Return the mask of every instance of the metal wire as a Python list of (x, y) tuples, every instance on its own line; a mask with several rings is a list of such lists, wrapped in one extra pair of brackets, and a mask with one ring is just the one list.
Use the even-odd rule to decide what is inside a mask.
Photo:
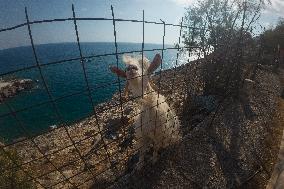
[[(61, 19), (50, 19), (34, 21), (29, 22), (30, 25), (37, 24), (45, 23), (58, 22), (68, 21), (72, 21), (75, 19), (73, 18), (65, 18)], [(110, 18), (76, 18), (76, 20), (85, 21), (111, 21), (114, 19)], [(25, 23), (14, 26), (1, 29), (0, 28), (0, 32), (6, 32), (4, 31), (14, 30), (18, 28), (23, 27), (29, 24), (27, 22)], [(115, 19), (115, 21), (126, 22), (142, 22), (144, 21), (132, 19)], [(163, 23), (151, 21), (145, 21), (145, 23), (152, 24), (163, 24)], [(173, 24), (167, 23), (168, 26), (175, 26), (180, 27), (180, 25)], [(193, 28), (195, 27), (187, 26), (184, 25), (183, 27), (188, 28)], [(200, 28), (195, 28), (196, 29), (200, 30)]]
[[(97, 114), (95, 110), (93, 101), (89, 85), (86, 73), (84, 62), (82, 54), (81, 49), (79, 38), (77, 26), (75, 14), (74, 6), (72, 3), (72, 9), (74, 21), (75, 28), (77, 40), (78, 47), (80, 52), (81, 62), (82, 67), (84, 71), (84, 78), (87, 86), (89, 98), (92, 106), (93, 111), (94, 109), (94, 114), (96, 119), (99, 132), (101, 133), (99, 123), (97, 118)], [(101, 136), (102, 140), (104, 144), (105, 150), (108, 157), (109, 157), (109, 153), (102, 135)], [(92, 174), (93, 175), (92, 171), (89, 168), (82, 157), (80, 156), (84, 162), (86, 165), (88, 169)], [(78, 152), (80, 155), (79, 151), (78, 149)], [(111, 162), (110, 158), (109, 161)]]
[[(92, 64), (86, 60), (100, 57), (115, 56), (116, 60), (116, 66), (119, 67), (119, 55), (134, 53), (142, 53), (142, 63), (143, 61), (145, 52), (161, 51), (162, 57), (160, 71), (155, 74), (159, 77), (158, 82), (158, 100), (160, 95), (162, 74), (164, 57), (164, 52), (168, 50), (177, 50), (174, 68), (173, 69), (174, 76), (171, 83), (172, 89), (171, 94), (174, 94), (175, 79), (179, 56), (180, 51), (184, 50), (201, 49), (199, 46), (189, 46), (181, 47), (182, 29), (191, 29), (193, 34), (197, 30), (202, 30), (202, 29), (185, 25), (184, 26), (183, 17), (180, 24), (172, 24), (164, 22), (145, 21), (144, 9), (142, 20), (126, 19), (115, 18), (113, 5), (111, 6), (112, 18), (77, 18), (74, 6), (72, 3), (72, 18), (52, 19), (30, 21), (29, 18), (27, 8), (25, 8), (25, 12), (26, 22), (18, 25), (0, 29), (0, 33), (15, 30), (23, 27), (27, 27), (34, 58), (36, 64), (34, 65), (9, 71), (4, 73), (0, 73), (0, 77), (9, 75), (24, 71), (36, 69), (39, 73), (49, 99), (43, 102), (38, 103), (16, 110), (7, 102), (3, 102), (8, 108), (10, 112), (0, 115), (0, 119), (4, 119), (8, 116), (12, 116), (16, 121), (21, 130), (27, 138), (18, 141), (5, 144), (5, 146), (0, 148), (14, 164), (13, 168), (18, 168), (26, 174), (30, 179), (44, 188), (53, 188), (64, 182), (71, 184), (75, 189), (92, 179), (96, 180), (98, 176), (110, 169), (116, 178), (109, 186), (127, 174), (125, 173), (119, 173), (117, 169), (116, 164), (112, 162), (112, 159), (121, 152), (117, 151), (110, 153), (109, 145), (119, 143), (127, 134), (125, 130), (126, 124), (122, 121), (123, 132), (123, 136), (109, 142), (104, 139), (108, 128), (103, 128), (99, 119), (99, 114), (109, 109), (119, 107), (121, 120), (125, 117), (123, 108), (123, 104), (128, 102), (132, 102), (153, 92), (154, 91), (144, 91), (143, 81), (142, 84), (142, 95), (131, 99), (123, 103), (121, 88), (121, 80), (117, 76), (117, 81), (102, 83), (95, 87), (91, 87), (89, 83), (86, 71), (86, 64)], [(40, 63), (33, 39), (31, 27), (32, 25), (56, 22), (64, 22), (66, 21), (73, 21), (77, 45), (80, 56), (72, 58), (44, 63)], [(72, 137), (62, 116), (57, 106), (58, 101), (72, 96), (85, 94), (88, 96), (93, 115), (95, 120), (98, 131), (91, 135), (80, 139), (76, 141)], [(42, 68), (50, 66), (73, 62), (79, 60), (82, 67), (86, 89), (69, 94), (54, 98), (51, 93), (42, 72)], [(97, 54), (86, 56), (82, 52), (78, 28), (77, 21), (112, 21), (114, 38), (115, 49), (115, 53)], [(33, 136), (26, 128), (24, 123), (18, 118), (18, 114), (33, 108), (41, 106), (51, 104), (56, 115), (57, 122), (61, 124), (55, 129), (42, 132)], [(116, 22), (127, 22), (142, 23), (142, 46), (141, 50), (133, 51), (118, 52)], [(101, 150), (105, 152), (105, 157), (94, 165), (104, 164), (109, 165), (106, 169), (96, 173), (89, 167), (85, 157), (90, 154), (82, 154), (78, 148), (78, 145), (90, 139), (94, 139), (99, 135), (103, 145), (99, 147), (93, 146), (91, 150), (91, 155), (97, 150)], [(64, 146), (49, 153), (44, 153), (40, 146), (36, 143), (35, 138), (45, 135), (59, 129), (63, 129), (71, 143)], [(16, 162), (10, 157), (5, 148), (12, 148), (19, 143), (29, 142), (31, 142), (42, 156), (20, 164)], [(119, 93), (119, 100), (107, 107), (102, 108), (98, 111), (92, 96), (92, 92), (102, 88), (118, 84)], [(145, 49), (145, 24), (150, 24), (161, 25), (163, 28), (163, 39), (162, 48), (150, 49)], [(48, 157), (63, 151), (73, 146), (79, 158), (75, 158), (57, 167)], [(23, 167), (27, 165), (43, 159), (45, 159), (54, 169), (34, 177), (27, 171)], [(179, 27), (179, 32), (178, 43), (176, 47), (165, 47), (166, 26)], [(69, 177), (65, 175), (62, 169), (79, 161), (82, 161), (87, 170), (83, 170)], [(43, 185), (39, 180), (49, 174), (59, 172), (64, 179), (47, 186)], [(203, 121), (211, 116), (211, 120), (209, 124), (209, 129), (213, 124), (218, 112), (222, 107), (221, 102), (217, 108), (205, 117)], [(90, 177), (79, 184), (70, 181), (71, 179), (87, 172)], [(261, 170), (259, 169), (241, 184), (245, 184), (255, 176), (265, 170), (264, 162), (260, 160)], [(184, 89), (184, 101), (188, 92), (188, 88), (186, 80), (186, 75), (188, 71), (187, 69), (184, 74), (184, 84), (182, 87)], [(86, 119), (90, 114), (70, 123), (74, 124)], [(154, 109), (164, 102), (156, 101), (158, 102), (149, 109)], [(130, 120), (136, 117), (143, 112), (138, 112), (129, 117)], [(156, 128), (158, 112), (156, 111), (155, 118), (155, 124), (154, 133), (156, 132)], [(141, 115), (141, 123), (137, 130), (148, 124), (143, 122)], [(142, 65), (142, 75), (137, 77), (142, 77), (142, 81), (144, 76), (150, 76), (145, 74)], [(202, 124), (202, 122), (192, 125), (192, 129)], [(131, 156), (127, 147), (126, 154), (128, 158)], [(117, 163), (125, 162), (125, 159), (120, 159)], [(113, 127), (120, 126), (121, 122), (113, 125)], [(170, 119), (175, 119), (178, 117), (174, 117)], [(139, 152), (139, 149), (134, 150)], [(200, 60), (200, 53), (198, 58)]]

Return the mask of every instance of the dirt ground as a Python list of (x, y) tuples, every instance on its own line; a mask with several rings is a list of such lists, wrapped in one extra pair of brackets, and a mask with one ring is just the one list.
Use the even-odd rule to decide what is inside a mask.
[[(269, 182), (267, 186), (267, 189), (279, 188), (283, 188), (284, 186), (284, 179), (283, 177), (284, 171), (284, 131), (283, 129), (283, 134), (281, 142), (280, 151), (279, 149), (278, 159), (277, 163), (276, 163), (272, 174)], [(280, 70), (279, 75), (280, 73), (280, 79), (282, 87), (282, 90), (281, 97), (279, 97), (278, 108), (278, 114), (274, 117), (273, 122), (276, 126), (283, 127), (284, 123), (284, 70)], [(278, 148), (278, 146), (275, 147)]]
[[(135, 143), (132, 128), (133, 122), (138, 106), (134, 101), (124, 101), (123, 105), (119, 107), (119, 97), (117, 93), (111, 100), (96, 107), (97, 115), (86, 118), (70, 126), (62, 126), (42, 135), (23, 142), (19, 142), (6, 148), (15, 148), (24, 160), (23, 169), (33, 170), (32, 175), (44, 186), (54, 188), (107, 188), (240, 188), (264, 188), (271, 175), (277, 156), (282, 135), (283, 125), (272, 122), (276, 115), (281, 88), (278, 75), (269, 68), (265, 69), (258, 69), (255, 80), (244, 93), (244, 99), (226, 98), (221, 98), (217, 96), (202, 96), (203, 83), (201, 79), (200, 62), (194, 62), (171, 70), (167, 70), (153, 77), (153, 83), (167, 99), (168, 103), (175, 109), (182, 125), (183, 141), (171, 148), (162, 151), (160, 160), (153, 166), (149, 164), (140, 172), (130, 175), (131, 170), (137, 159), (137, 153), (133, 147)], [(120, 119), (123, 112), (124, 118)]]
[(279, 101), (281, 88), (278, 75), (274, 73), (269, 69), (258, 69), (254, 85), (245, 93), (247, 101), (230, 98), (222, 99), (217, 99), (218, 104), (214, 111), (210, 113), (206, 116), (199, 113), (194, 115), (192, 109), (188, 109), (185, 104), (182, 112), (179, 114), (184, 126), (183, 131), (185, 136), (180, 144), (165, 151), (156, 166), (149, 166), (139, 173), (125, 178), (111, 188), (217, 188), (265, 188), (273, 170), (274, 164), (276, 163), (284, 125), (279, 120), (279, 111), (281, 111)]

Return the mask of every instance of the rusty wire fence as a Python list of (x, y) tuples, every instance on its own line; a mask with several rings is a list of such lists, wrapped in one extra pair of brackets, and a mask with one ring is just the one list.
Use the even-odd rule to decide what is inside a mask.
[[(161, 81), (164, 76), (162, 72), (164, 52), (168, 50), (177, 50), (176, 58), (174, 67), (172, 68), (173, 74), (171, 79), (167, 86), (169, 88), (171, 95), (175, 95), (176, 84), (175, 78), (179, 75), (181, 79), (178, 81), (181, 95), (181, 102), (186, 100), (188, 93), (192, 91), (186, 79), (188, 75), (193, 74), (189, 67), (181, 73), (185, 75), (176, 72), (180, 65), (178, 61), (181, 52), (201, 48), (197, 46), (192, 46), (188, 47), (182, 46), (182, 35), (184, 29), (193, 32), (200, 29), (184, 25), (183, 21), (179, 24), (170, 24), (163, 21), (159, 22), (148, 21), (144, 20), (144, 10), (142, 20), (128, 20), (115, 18), (114, 10), (111, 6), (112, 18), (77, 18), (73, 4), (72, 7), (73, 18), (30, 21), (27, 9), (25, 7), (26, 22), (17, 26), (1, 29), (0, 32), (5, 32), (21, 28), (26, 27), (28, 31), (31, 46), (36, 64), (31, 66), (15, 70), (0, 74), (0, 77), (8, 76), (19, 72), (33, 69), (37, 69), (49, 100), (45, 102), (33, 105), (20, 109), (15, 109), (7, 102), (2, 103), (9, 109), (9, 113), (0, 115), (0, 119), (11, 115), (17, 122), (18, 126), (25, 135), (24, 139), (4, 144), (1, 149), (13, 164), (8, 166), (6, 171), (17, 169), (24, 174), (39, 187), (44, 188), (82, 188), (92, 185), (100, 188), (109, 187), (125, 175), (129, 174), (127, 164), (139, 150), (132, 147), (131, 135), (130, 131), (133, 123), (131, 120), (142, 112), (135, 113), (132, 108), (132, 113), (125, 113), (125, 108), (136, 103), (134, 98), (128, 100), (123, 97), (123, 81), (118, 77), (116, 82), (106, 85), (102, 85), (102, 87), (108, 87), (111, 85), (118, 84), (119, 93), (116, 94), (116, 100), (99, 110), (96, 107), (92, 94), (95, 89), (91, 88), (89, 82), (85, 66), (89, 63), (85, 60), (101, 57), (110, 56), (115, 56), (116, 60), (116, 66), (119, 67), (119, 55), (135, 53), (141, 53), (143, 58), (144, 52), (160, 52), (162, 59), (162, 63), (159, 71), (155, 75), (158, 81), (156, 85), (159, 94), (161, 90)], [(32, 25), (56, 22), (64, 22), (67, 21), (73, 21), (76, 35), (76, 41), (80, 57), (51, 62), (42, 64), (38, 57), (33, 37)], [(57, 98), (53, 97), (42, 71), (43, 67), (60, 64), (74, 61), (80, 61), (83, 71), (86, 88), (85, 90), (63, 96)], [(83, 55), (80, 42), (78, 23), (80, 21), (112, 21), (113, 25), (113, 32), (115, 48), (115, 53), (86, 56)], [(55, 112), (59, 127), (48, 131), (43, 132), (39, 135), (34, 135), (30, 133), (25, 124), (18, 118), (18, 113), (26, 111), (30, 109), (45, 104), (52, 105), (53, 111)], [(62, 117), (58, 108), (57, 101), (80, 94), (87, 94), (90, 103), (93, 111), (91, 118), (83, 117), (71, 124), (67, 124)], [(141, 23), (143, 26), (143, 38), (141, 50), (137, 51), (122, 52), (118, 52), (116, 22), (128, 22)], [(159, 49), (152, 49), (148, 50), (144, 49), (144, 24), (150, 24), (161, 25), (163, 28), (163, 46)], [(105, 121), (101, 115), (113, 110), (116, 114), (118, 120), (110, 127), (119, 127), (120, 136), (114, 140), (110, 140), (105, 137), (107, 130)], [(179, 34), (178, 44), (174, 47), (165, 48), (166, 26), (178, 27), (180, 31)], [(9, 151), (15, 147), (25, 149), (24, 155), (25, 161), (21, 162), (16, 161)], [(88, 119), (92, 126), (86, 129), (95, 129), (95, 132), (91, 132), (86, 136), (77, 136), (78, 132), (84, 132), (84, 124), (77, 130), (71, 127), (78, 127), (78, 123), (82, 122), (86, 123)], [(57, 139), (63, 143), (51, 145), (47, 150), (43, 148), (43, 143), (50, 140), (55, 132), (57, 136), (63, 136), (58, 133), (64, 133), (64, 137)], [(204, 119), (210, 117), (211, 121), (209, 122), (212, 126), (217, 113), (223, 108), (222, 102), (209, 114)], [(240, 186), (250, 180), (257, 174), (265, 170), (264, 166), (260, 164), (256, 171), (246, 179), (241, 182)], [(191, 130), (200, 124), (200, 122), (191, 126)], [(202, 58), (200, 53), (198, 59)], [(228, 96), (224, 95), (224, 100)]]

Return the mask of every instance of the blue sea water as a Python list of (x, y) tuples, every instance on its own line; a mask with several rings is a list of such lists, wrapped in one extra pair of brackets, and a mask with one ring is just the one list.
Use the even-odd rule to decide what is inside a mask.
[[(36, 45), (35, 48), (41, 67), (43, 76), (53, 99), (56, 99), (55, 103), (60, 115), (64, 122), (68, 124), (92, 114), (92, 108), (88, 94), (82, 66), (79, 60), (45, 66), (43, 65), (52, 62), (80, 57), (78, 47), (76, 43), (61, 43), (59, 44), (52, 44)], [(18, 95), (6, 101), (16, 112), (17, 119), (22, 123), (22, 125), (17, 121), (13, 115), (9, 115), (9, 108), (4, 104), (0, 104), (0, 138), (7, 140), (18, 138), (26, 135), (21, 128), (23, 127), (32, 135), (36, 135), (47, 130), (52, 125), (58, 125), (59, 121), (52, 103), (47, 103), (50, 99), (43, 82), (38, 68), (33, 68), (28, 70), (20, 71), (10, 75), (7, 75), (3, 78), (29, 78), (38, 81), (35, 88), (29, 91), (22, 92)], [(91, 91), (91, 95), (95, 105), (108, 100), (118, 89), (118, 84), (114, 84), (117, 80), (116, 76), (110, 73), (109, 68), (110, 65), (116, 65), (116, 59), (115, 55), (108, 55), (85, 60), (86, 75)], [(31, 46), (19, 47), (0, 51), (0, 75), (11, 71), (20, 69), (35, 65), (36, 63)], [(81, 43), (81, 47), (83, 56), (87, 56), (116, 53), (114, 43)], [(164, 50), (163, 69), (174, 68), (177, 50)], [(141, 43), (118, 43), (118, 52), (140, 51), (142, 46)], [(145, 50), (162, 48), (162, 45), (156, 44), (145, 44)], [(145, 52), (145, 55), (151, 60), (156, 53), (161, 53), (161, 51), (156, 51), (152, 52)], [(123, 67), (121, 60), (121, 55), (119, 55), (119, 66)], [(76, 95), (64, 98), (60, 98), (69, 95), (79, 93)], [(33, 106), (27, 110), (24, 108)], [(124, 86), (124, 81), (120, 84)], [(165, 47), (172, 47), (168, 45)]]

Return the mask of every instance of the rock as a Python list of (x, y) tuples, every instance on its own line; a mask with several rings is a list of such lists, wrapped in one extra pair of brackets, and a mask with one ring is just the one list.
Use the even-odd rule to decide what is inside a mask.
[(20, 137), (15, 139), (14, 138), (13, 143), (17, 143), (22, 141), (26, 139), (26, 137)]
[(86, 131), (84, 134), (84, 136), (89, 137), (93, 136), (95, 132), (95, 130), (88, 130), (90, 131)]
[(128, 106), (127, 106), (124, 111), (125, 115), (129, 115), (133, 110), (133, 108)]
[(49, 126), (50, 129), (53, 130), (57, 128), (57, 125), (53, 125)]
[(118, 135), (118, 131), (124, 126), (122, 125), (126, 125), (129, 121), (129, 119), (128, 118), (124, 116), (123, 118), (117, 117), (118, 118), (114, 118), (107, 120), (107, 124), (106, 125), (107, 131), (105, 135), (107, 139), (111, 139), (113, 140), (117, 139)]
[(244, 113), (245, 113), (246, 117), (250, 119), (254, 118), (257, 114), (253, 109), (251, 106), (249, 99), (251, 91), (253, 91), (253, 89), (255, 85), (255, 81), (254, 81), (250, 79), (245, 79), (244, 82), (242, 90), (240, 92), (240, 99), (242, 100)]
[(205, 110), (206, 112), (210, 112), (214, 111), (214, 110), (217, 106), (217, 101), (216, 97), (212, 95), (205, 96), (201, 95), (203, 96), (194, 96), (192, 100), (192, 102), (193, 102), (196, 109), (201, 110)]
[(126, 173), (131, 173), (135, 167), (136, 163), (137, 164), (139, 160), (139, 153), (137, 153), (133, 155), (127, 160), (126, 167)]
[(245, 79), (245, 82), (251, 83), (255, 83), (253, 80), (249, 79)]
[(16, 95), (20, 92), (24, 90), (28, 90), (32, 88), (33, 88), (33, 81), (30, 79), (16, 79), (14, 80), (6, 81), (0, 80), (0, 102), (3, 102), (5, 99), (10, 98)]

